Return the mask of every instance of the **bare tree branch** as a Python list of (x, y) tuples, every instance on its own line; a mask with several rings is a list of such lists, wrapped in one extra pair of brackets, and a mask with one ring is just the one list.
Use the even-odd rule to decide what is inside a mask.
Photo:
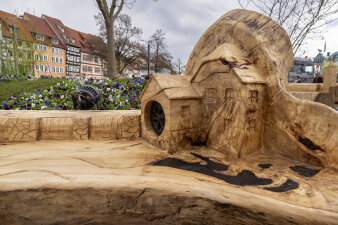
[[(263, 13), (281, 24), (289, 34), (295, 54), (301, 49), (306, 40), (316, 38), (320, 33), (318, 29), (322, 28), (326, 25), (338, 20), (337, 14), (338, 12), (338, 1), (326, 0), (246, 0), (246, 2)], [(243, 2), (245, 0), (237, 0), (243, 9)]]

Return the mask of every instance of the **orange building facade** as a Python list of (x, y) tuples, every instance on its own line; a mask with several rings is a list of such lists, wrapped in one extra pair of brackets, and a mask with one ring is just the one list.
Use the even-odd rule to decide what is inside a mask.
[[(103, 51), (105, 44), (101, 38), (90, 34), (83, 33), (65, 26), (60, 20), (44, 15), (41, 18), (27, 13), (19, 17), (15, 15), (0, 11), (0, 66), (6, 62), (6, 66), (0, 67), (0, 69), (11, 71), (5, 73), (20, 74), (18, 73), (33, 74), (37, 77), (44, 76), (62, 77), (69, 76), (78, 76), (94, 78), (101, 78), (105, 72)], [(18, 46), (16, 52), (13, 46)], [(21, 66), (25, 68), (24, 73), (22, 71)]]
[(35, 68), (34, 66), (35, 75), (36, 77), (43, 76), (63, 77), (66, 76), (65, 69), (65, 63), (66, 51), (62, 48), (50, 46), (42, 44), (35, 44), (34, 58), (34, 62)]
[(63, 77), (66, 76), (66, 72), (65, 67), (66, 64), (65, 59), (66, 54), (65, 48), (56, 35), (52, 30), (44, 19), (25, 13), (22, 19), (26, 21), (26, 25), (29, 29), (34, 39), (34, 73), (36, 77), (43, 76)]

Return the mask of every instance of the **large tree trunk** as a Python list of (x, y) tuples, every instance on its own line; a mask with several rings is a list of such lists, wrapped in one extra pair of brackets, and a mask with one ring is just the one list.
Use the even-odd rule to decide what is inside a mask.
[(115, 53), (114, 49), (115, 49), (114, 31), (113, 27), (114, 21), (112, 21), (108, 24), (106, 24), (107, 38), (108, 56), (108, 77), (111, 78), (117, 78), (118, 76), (118, 74), (116, 70), (116, 60)]

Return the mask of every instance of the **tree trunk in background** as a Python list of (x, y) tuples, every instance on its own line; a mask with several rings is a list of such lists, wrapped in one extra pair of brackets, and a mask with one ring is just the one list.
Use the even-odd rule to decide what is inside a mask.
[(107, 44), (108, 50), (107, 52), (108, 66), (107, 70), (109, 78), (117, 78), (118, 76), (116, 68), (116, 60), (114, 48), (115, 49), (114, 31), (113, 26), (113, 22), (108, 23), (110, 24), (106, 24), (107, 38)]
[(113, 0), (109, 8), (106, 0), (96, 0), (98, 7), (103, 15), (106, 27), (107, 35), (107, 45), (108, 51), (107, 49), (108, 66), (107, 71), (109, 79), (110, 78), (117, 78), (118, 76), (116, 69), (115, 43), (114, 36), (114, 23), (116, 19), (120, 13), (125, 3), (125, 0)]

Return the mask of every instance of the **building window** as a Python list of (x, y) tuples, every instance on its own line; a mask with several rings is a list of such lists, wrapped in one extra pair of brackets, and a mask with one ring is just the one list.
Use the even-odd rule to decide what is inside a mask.
[(62, 49), (58, 48), (52, 47), (52, 52), (56, 54), (62, 54)]
[(26, 52), (25, 55), (26, 59), (31, 60), (32, 56), (31, 58), (32, 55), (31, 54)]
[(56, 38), (51, 38), (51, 42), (54, 44), (58, 44), (58, 39)]
[(12, 35), (14, 30), (12, 26), (9, 26), (9, 30), (11, 34), (12, 32)]
[(95, 57), (95, 63), (99, 63), (98, 57)]
[(35, 58), (35, 60), (41, 61), (45, 61), (46, 63), (48, 60), (48, 56), (46, 55), (34, 54)]
[(48, 72), (48, 66), (44, 65), (40, 65), (39, 64), (35, 65), (35, 71), (38, 72)]
[(42, 51), (47, 51), (47, 47), (48, 46), (44, 45), (39, 44), (38, 46), (37, 44), (37, 50)]
[(13, 56), (13, 51), (11, 50), (7, 50), (8, 56)]
[(64, 28), (60, 27), (62, 26), (57, 25), (58, 28), (63, 32), (64, 32)]
[(37, 40), (45, 41), (44, 40), (44, 35), (40, 34), (36, 34), (35, 36)]
[(52, 56), (52, 62), (55, 63), (63, 63), (63, 61), (62, 57), (58, 57)]
[(99, 67), (95, 67), (95, 73), (101, 74), (99, 73), (101, 73), (101, 68)]
[(61, 67), (57, 67), (53, 66), (52, 69), (53, 73), (63, 74), (63, 68)]

